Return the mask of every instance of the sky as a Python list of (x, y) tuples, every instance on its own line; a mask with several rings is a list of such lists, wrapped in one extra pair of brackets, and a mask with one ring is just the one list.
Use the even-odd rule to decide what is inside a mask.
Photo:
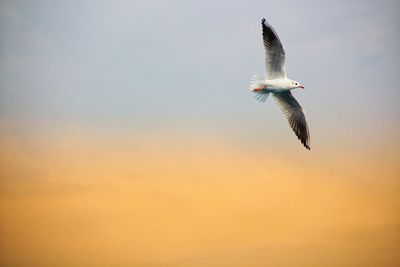
[[(30, 266), (126, 266), (143, 267), (208, 266), (212, 267), (247, 266), (399, 266), (400, 259), (396, 254), (400, 246), (400, 161), (400, 115), (398, 83), (400, 35), (400, 4), (396, 1), (113, 1), (0, 1), (0, 265), (9, 267)], [(311, 152), (303, 148), (272, 99), (260, 104), (247, 92), (251, 75), (265, 73), (264, 54), (260, 23), (263, 16), (273, 25), (286, 49), (286, 70), (289, 77), (305, 85), (305, 89), (292, 92), (305, 109), (311, 136)]]

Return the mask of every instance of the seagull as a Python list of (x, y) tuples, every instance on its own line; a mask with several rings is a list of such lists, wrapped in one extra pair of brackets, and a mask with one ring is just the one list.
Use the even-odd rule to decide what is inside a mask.
[(263, 18), (261, 23), (262, 25), (262, 30), (263, 42), (265, 47), (266, 61), (266, 66), (268, 70), (268, 75), (264, 78), (254, 75), (250, 83), (250, 91), (258, 101), (265, 102), (270, 94), (271, 94), (287, 119), (291, 127), (298, 138), (305, 147), (310, 151), (310, 135), (303, 108), (291, 93), (291, 90), (300, 88), (304, 90), (304, 86), (298, 82), (287, 78), (285, 67), (285, 50), (277, 34), (271, 25)]

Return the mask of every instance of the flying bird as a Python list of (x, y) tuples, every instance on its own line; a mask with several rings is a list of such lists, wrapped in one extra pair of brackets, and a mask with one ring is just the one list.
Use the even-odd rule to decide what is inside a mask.
[(265, 78), (261, 78), (255, 75), (250, 83), (250, 91), (258, 101), (265, 102), (270, 94), (271, 94), (287, 119), (294, 132), (303, 145), (308, 149), (310, 149), (310, 135), (304, 111), (302, 107), (292, 94), (290, 90), (297, 89), (304, 89), (304, 86), (298, 82), (287, 78), (285, 67), (285, 50), (277, 34), (271, 25), (263, 18), (261, 23), (262, 25), (262, 30), (263, 42), (265, 47), (266, 61), (266, 66), (268, 73)]

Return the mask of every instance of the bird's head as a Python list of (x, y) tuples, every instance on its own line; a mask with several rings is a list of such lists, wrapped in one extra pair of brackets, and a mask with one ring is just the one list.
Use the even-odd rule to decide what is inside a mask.
[(291, 88), (294, 89), (298, 88), (305, 89), (303, 85), (296, 81), (292, 80), (290, 81), (291, 85)]

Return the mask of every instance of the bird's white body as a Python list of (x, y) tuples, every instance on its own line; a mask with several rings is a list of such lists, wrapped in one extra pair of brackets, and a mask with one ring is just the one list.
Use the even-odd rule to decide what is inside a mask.
[(254, 89), (262, 87), (261, 88), (265, 86), (265, 88), (263, 88), (263, 91), (268, 92), (282, 92), (289, 91), (293, 89), (298, 88), (298, 86), (294, 86), (296, 82), (292, 80), (285, 78), (280, 78), (276, 79), (270, 79), (258, 80), (255, 88), (251, 88)]
[(264, 84), (268, 87), (265, 89), (271, 92), (281, 92), (290, 90), (294, 89), (289, 79), (282, 78), (284, 79), (278, 79), (266, 80), (265, 79)]
[(292, 89), (300, 88), (304, 89), (304, 86), (297, 82), (287, 78), (285, 67), (285, 50), (278, 36), (273, 28), (263, 18), (262, 22), (263, 38), (266, 54), (266, 59), (268, 74), (266, 78), (261, 78), (257, 76), (254, 76), (250, 83), (249, 89), (251, 93), (255, 95), (256, 99), (262, 102), (265, 102), (270, 94), (272, 95), (288, 120), (289, 124), (304, 146), (308, 149), (310, 149), (310, 142), (308, 126), (306, 120), (304, 110), (294, 97), (291, 92)]

